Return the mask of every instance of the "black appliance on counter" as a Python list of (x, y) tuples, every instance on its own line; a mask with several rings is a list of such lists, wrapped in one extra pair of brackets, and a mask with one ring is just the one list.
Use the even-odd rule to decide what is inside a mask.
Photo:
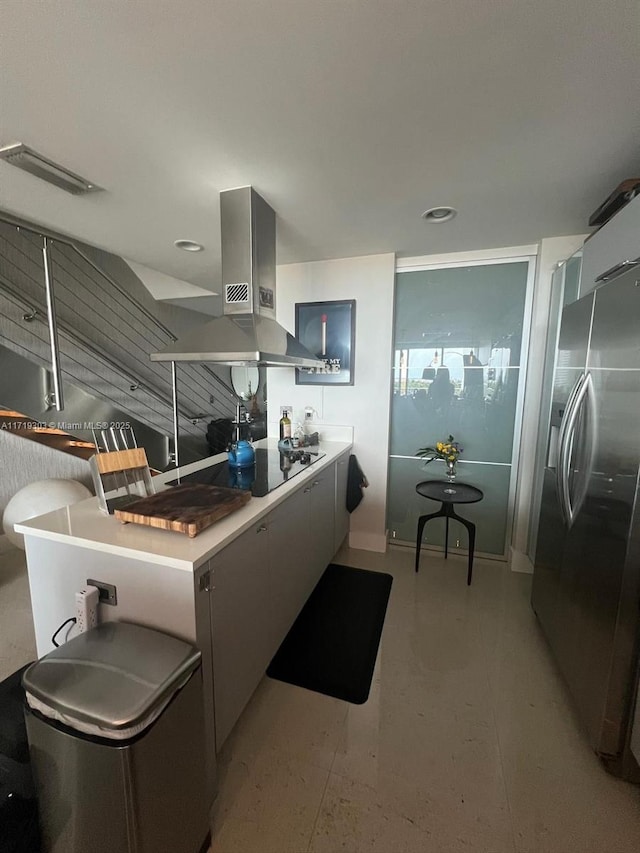
[(312, 464), (326, 455), (324, 452), (309, 448), (302, 448), (284, 452), (263, 448), (255, 448), (255, 465), (248, 468), (232, 468), (226, 461), (213, 464), (168, 482), (168, 485), (179, 485), (187, 483), (197, 483), (249, 490), (254, 497), (263, 497), (278, 487), (305, 470)]

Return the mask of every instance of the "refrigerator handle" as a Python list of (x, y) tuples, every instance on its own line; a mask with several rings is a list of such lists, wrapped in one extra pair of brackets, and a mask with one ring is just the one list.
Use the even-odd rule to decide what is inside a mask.
[(580, 468), (580, 476), (577, 480), (577, 486), (574, 490), (571, 507), (570, 526), (571, 526), (582, 507), (588, 490), (588, 486), (592, 471), (598, 440), (598, 420), (596, 406), (596, 396), (591, 374), (588, 372), (584, 385), (584, 395), (581, 406), (585, 408), (585, 420), (586, 426), (584, 443), (581, 449), (581, 456), (579, 460)]
[[(584, 498), (583, 489), (576, 497), (576, 501), (572, 500), (573, 496), (569, 487), (569, 478), (573, 445), (578, 418), (585, 401), (593, 401), (592, 382), (590, 374), (586, 374), (575, 398), (567, 422), (565, 447), (562, 462), (562, 477), (563, 499), (566, 512), (566, 519), (567, 527), (571, 529)], [(590, 444), (593, 448), (593, 439)]]
[(565, 524), (569, 524), (568, 506), (565, 502), (565, 497), (568, 492), (568, 480), (566, 485), (564, 479), (566, 449), (568, 434), (567, 426), (573, 410), (575, 402), (585, 378), (585, 374), (580, 374), (573, 387), (569, 395), (562, 418), (560, 426), (558, 442), (558, 455), (556, 469), (556, 488), (562, 517)]

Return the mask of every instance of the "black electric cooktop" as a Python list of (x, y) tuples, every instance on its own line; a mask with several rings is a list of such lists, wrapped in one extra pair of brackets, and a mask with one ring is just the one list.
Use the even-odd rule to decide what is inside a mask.
[(207, 466), (169, 482), (168, 485), (178, 485), (188, 483), (198, 483), (249, 490), (254, 497), (263, 497), (307, 468), (326, 454), (312, 447), (282, 453), (277, 450), (262, 448), (255, 448), (255, 464), (248, 468), (233, 468), (225, 461)]

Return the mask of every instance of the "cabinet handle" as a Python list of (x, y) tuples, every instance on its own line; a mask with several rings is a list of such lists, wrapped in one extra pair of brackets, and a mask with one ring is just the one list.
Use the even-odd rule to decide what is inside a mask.
[(257, 528), (256, 533), (260, 533), (265, 532), (269, 529), (268, 528), (265, 524), (261, 525)]
[(303, 493), (306, 494), (310, 492), (311, 491), (311, 487), (307, 487), (303, 489)]
[(599, 276), (594, 279), (596, 283), (607, 281), (618, 276), (632, 267), (640, 265), (640, 259), (633, 260), (625, 260), (612, 267), (604, 272)]
[(318, 485), (322, 482), (321, 480), (317, 480), (312, 483), (313, 487), (317, 486)]
[(200, 577), (199, 584), (199, 591), (209, 592), (213, 589), (215, 589), (215, 587), (211, 585), (211, 572), (207, 571)]

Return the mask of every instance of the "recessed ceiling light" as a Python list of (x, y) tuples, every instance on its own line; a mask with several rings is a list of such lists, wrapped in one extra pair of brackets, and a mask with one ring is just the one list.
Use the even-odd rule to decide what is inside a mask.
[(428, 209), (421, 215), (427, 222), (434, 223), (440, 223), (449, 221), (457, 215), (457, 210), (449, 206), (439, 206)]
[(174, 242), (174, 245), (178, 248), (188, 252), (198, 252), (203, 251), (204, 247), (200, 244), (190, 240), (184, 239), (179, 239)]

